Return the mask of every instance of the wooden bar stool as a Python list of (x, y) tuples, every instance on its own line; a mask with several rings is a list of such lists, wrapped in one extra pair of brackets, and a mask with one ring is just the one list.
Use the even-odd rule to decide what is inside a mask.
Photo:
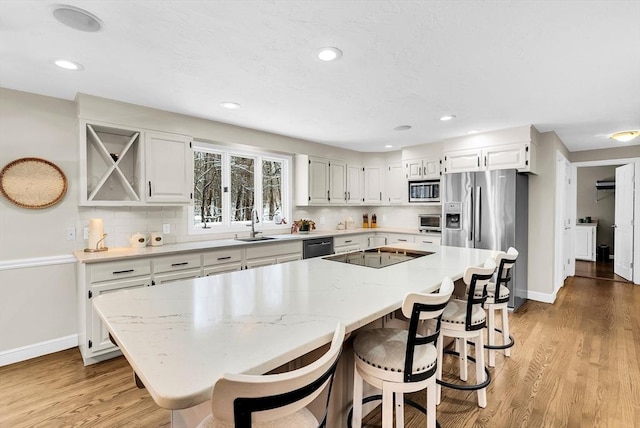
[[(508, 309), (507, 307), (510, 295), (510, 291), (507, 286), (508, 283), (511, 279), (511, 269), (514, 265), (519, 254), (515, 248), (510, 247), (506, 253), (501, 251), (496, 256), (495, 260), (497, 267), (496, 283), (487, 283), (487, 298), (484, 305), (487, 312), (488, 320), (487, 326), (488, 332), (488, 344), (484, 346), (488, 351), (488, 365), (495, 368), (495, 360), (496, 350), (504, 350), (505, 357), (510, 357), (510, 349), (514, 344), (514, 340), (509, 332)], [(495, 322), (495, 311), (501, 311), (502, 324), (500, 329), (497, 328)], [(496, 344), (495, 332), (502, 333), (503, 337), (502, 345)]]
[[(345, 336), (345, 327), (339, 323), (334, 334), (330, 349), (321, 357), (313, 363), (294, 371), (271, 375), (256, 375), (226, 374), (214, 384), (212, 397), (212, 413), (199, 424), (198, 428), (311, 428), (326, 427), (328, 403), (337, 363)], [(327, 395), (323, 418), (320, 421), (305, 407), (327, 389)]]
[[(382, 390), (382, 428), (389, 428), (393, 427), (394, 400), (395, 402), (396, 428), (404, 428), (404, 393), (426, 390), (427, 395), (426, 406), (427, 428), (436, 428), (436, 417), (435, 374), (437, 365), (437, 348), (436, 343), (439, 339), (440, 317), (454, 290), (453, 283), (450, 278), (444, 278), (438, 293), (428, 294), (410, 293), (405, 296), (402, 306), (402, 314), (410, 319), (408, 329), (388, 328), (380, 328), (363, 331), (356, 336), (353, 344), (355, 356), (353, 414), (353, 427), (361, 428), (362, 422), (362, 402), (368, 402), (370, 397), (363, 400), (363, 381)], [(433, 320), (435, 327), (429, 336), (418, 335), (419, 321)], [(351, 426), (350, 419), (347, 426)]]
[[(442, 380), (442, 365), (438, 364), (437, 377), (437, 404), (441, 402), (441, 386), (459, 390), (477, 390), (478, 398), (478, 405), (483, 408), (487, 405), (486, 388), (490, 382), (490, 374), (485, 366), (484, 357), (484, 344), (483, 331), (486, 325), (486, 315), (482, 307), (487, 295), (486, 287), (488, 282), (492, 277), (496, 269), (496, 265), (493, 259), (488, 259), (482, 267), (468, 267), (465, 271), (463, 279), (467, 287), (468, 300), (452, 299), (443, 311), (440, 330), (443, 337), (450, 337), (455, 339), (458, 352), (450, 351), (445, 352), (459, 357), (460, 372), (459, 376), (462, 381), (467, 381), (467, 360), (475, 362), (476, 368), (476, 385), (450, 383)], [(475, 350), (475, 359), (467, 355), (467, 340), (474, 340)], [(438, 347), (439, 360), (442, 361), (444, 352), (441, 340)]]

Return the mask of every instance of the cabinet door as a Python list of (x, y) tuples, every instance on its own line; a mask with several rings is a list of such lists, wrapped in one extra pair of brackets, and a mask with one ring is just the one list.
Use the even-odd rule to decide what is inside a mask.
[(412, 179), (419, 179), (423, 178), (423, 167), (421, 158), (416, 160), (411, 160), (405, 161), (406, 178), (411, 180)]
[(247, 269), (255, 268), (257, 267), (273, 265), (277, 264), (277, 258), (275, 257), (263, 257), (265, 258), (248, 259), (245, 264)]
[(381, 174), (381, 167), (377, 166), (370, 167), (365, 167), (365, 175), (364, 192), (365, 190), (364, 201), (365, 203), (380, 204), (382, 201)]
[(193, 270), (186, 270), (175, 272), (158, 274), (154, 275), (154, 284), (159, 285), (182, 280), (199, 278), (201, 275), (201, 269)]
[(386, 188), (387, 202), (391, 205), (399, 205), (407, 202), (407, 181), (403, 172), (402, 163), (395, 163), (388, 166), (387, 179), (385, 180)]
[[(100, 318), (94, 310), (92, 304), (89, 304), (91, 315), (91, 320), (90, 335), (87, 339), (91, 341), (90, 350), (93, 354), (101, 351), (108, 352), (118, 348), (110, 342), (108, 333)], [(109, 282), (91, 286), (92, 299), (100, 295), (118, 291), (143, 287), (151, 285), (151, 277), (143, 277), (128, 280)]]
[(279, 263), (283, 263), (300, 260), (302, 259), (302, 255), (297, 253), (293, 254), (283, 255), (277, 257), (276, 259), (276, 263), (281, 264)]
[(145, 174), (146, 198), (147, 202), (182, 203), (189, 203), (192, 197), (193, 187), (193, 155), (190, 137), (170, 134), (147, 132), (145, 136)]
[(352, 204), (362, 204), (364, 196), (363, 197), (364, 187), (364, 168), (359, 165), (347, 165), (347, 203)]
[(218, 274), (231, 272), (238, 271), (242, 270), (242, 263), (239, 261), (207, 267), (203, 268), (204, 276), (209, 276)]
[(583, 227), (576, 227), (575, 238), (575, 258), (582, 260), (591, 260), (592, 256), (591, 254), (592, 241), (592, 237), (591, 228)]
[(328, 202), (329, 190), (329, 161), (325, 159), (315, 158), (309, 158), (309, 203), (325, 204)]
[(346, 204), (347, 194), (347, 167), (346, 163), (337, 161), (330, 161), (329, 164), (330, 177), (329, 184), (329, 203), (334, 204)]
[(472, 171), (478, 171), (481, 169), (480, 158), (480, 150), (474, 149), (470, 150), (464, 150), (445, 153), (445, 173), (467, 172)]
[(483, 167), (487, 170), (512, 168), (523, 169), (527, 168), (529, 166), (528, 153), (528, 144), (513, 144), (515, 145), (499, 146), (483, 149)]
[(428, 179), (435, 178), (440, 178), (441, 174), (441, 160), (438, 158), (431, 158), (423, 160), (423, 174), (424, 178)]

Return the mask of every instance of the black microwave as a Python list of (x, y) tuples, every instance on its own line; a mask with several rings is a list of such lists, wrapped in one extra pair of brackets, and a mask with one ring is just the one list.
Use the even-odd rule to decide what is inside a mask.
[(408, 184), (408, 202), (416, 203), (433, 202), (440, 202), (440, 180), (423, 180), (419, 181), (410, 181)]

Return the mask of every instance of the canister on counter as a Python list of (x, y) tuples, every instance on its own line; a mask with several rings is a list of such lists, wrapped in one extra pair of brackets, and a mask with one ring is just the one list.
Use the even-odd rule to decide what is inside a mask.
[(368, 213), (364, 213), (363, 216), (363, 220), (362, 227), (365, 228), (369, 228), (369, 226)]
[(377, 226), (377, 218), (375, 213), (373, 213), (371, 223), (371, 228), (376, 228)]

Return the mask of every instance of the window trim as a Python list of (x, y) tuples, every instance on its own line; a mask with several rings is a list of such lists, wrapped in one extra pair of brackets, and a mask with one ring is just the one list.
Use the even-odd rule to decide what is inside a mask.
[[(193, 150), (214, 153), (222, 155), (222, 187), (230, 187), (231, 174), (230, 167), (231, 156), (241, 156), (255, 159), (254, 168), (254, 205), (262, 207), (263, 196), (262, 191), (262, 164), (263, 160), (282, 162), (282, 201), (283, 211), (282, 216), (288, 223), (277, 225), (270, 221), (265, 223), (262, 219), (256, 229), (265, 232), (282, 232), (290, 230), (290, 223), (293, 211), (293, 189), (292, 182), (293, 178), (292, 169), (293, 159), (292, 155), (260, 150), (256, 147), (244, 147), (228, 146), (209, 142), (194, 140), (193, 145)], [(187, 231), (189, 235), (241, 234), (250, 232), (246, 227), (250, 225), (250, 221), (231, 221), (231, 192), (222, 192), (223, 219), (222, 223), (210, 223), (208, 228), (197, 227), (193, 225), (194, 211), (194, 202), (187, 207)]]

